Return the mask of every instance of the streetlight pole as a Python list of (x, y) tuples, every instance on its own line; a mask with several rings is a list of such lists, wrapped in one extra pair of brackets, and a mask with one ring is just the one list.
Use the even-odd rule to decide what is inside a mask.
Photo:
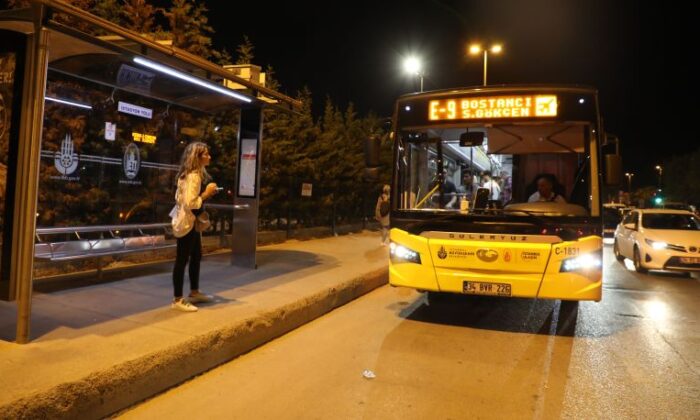
[(483, 86), (487, 86), (487, 76), (488, 56), (488, 50), (484, 48), (483, 55)]
[(656, 165), (655, 169), (657, 170), (658, 174), (658, 190), (661, 191), (662, 187), (662, 174), (663, 170), (662, 166), (658, 165)]
[(504, 47), (500, 44), (494, 44), (489, 48), (483, 48), (478, 44), (472, 44), (469, 48), (469, 54), (474, 55), (478, 54), (483, 52), (483, 86), (487, 86), (488, 53), (489, 49), (493, 54), (500, 54)]
[(634, 173), (625, 173), (626, 178), (627, 176), (628, 186), (628, 192), (631, 193), (631, 186), (632, 178), (634, 175)]

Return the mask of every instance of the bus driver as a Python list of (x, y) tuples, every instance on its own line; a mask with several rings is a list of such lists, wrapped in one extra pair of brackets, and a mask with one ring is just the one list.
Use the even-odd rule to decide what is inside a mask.
[(566, 203), (566, 200), (562, 196), (553, 191), (554, 182), (552, 178), (544, 175), (541, 175), (537, 180), (537, 191), (529, 197), (528, 202), (549, 202)]

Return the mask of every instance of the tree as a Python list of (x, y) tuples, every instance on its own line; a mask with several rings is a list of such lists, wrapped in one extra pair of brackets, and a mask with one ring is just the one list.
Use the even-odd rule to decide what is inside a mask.
[(244, 35), (244, 42), (237, 47), (236, 52), (238, 55), (236, 62), (236, 64), (251, 64), (254, 58), (254, 54), (253, 53), (254, 47), (247, 35)]
[(173, 45), (194, 54), (207, 59), (220, 57), (229, 54), (225, 52), (214, 54), (211, 37), (214, 32), (213, 28), (208, 24), (208, 17), (205, 15), (208, 10), (202, 1), (196, 2), (192, 0), (174, 0), (172, 5), (164, 14), (168, 21), (169, 33), (173, 41)]
[(118, 0), (96, 0), (94, 7), (92, 12), (96, 15), (119, 25), (123, 25), (122, 16), (121, 10), (122, 8)]
[(31, 6), (31, 0), (7, 0), (7, 2), (8, 8), (12, 9), (21, 8), (26, 8)]
[(124, 0), (124, 5), (122, 11), (123, 22), (125, 27), (138, 33), (147, 34), (153, 33), (156, 29), (154, 24), (156, 9), (144, 0)]
[(700, 203), (700, 185), (697, 181), (700, 177), (700, 149), (687, 154), (676, 156), (666, 160), (663, 165), (663, 189), (666, 201), (683, 201), (691, 203)]

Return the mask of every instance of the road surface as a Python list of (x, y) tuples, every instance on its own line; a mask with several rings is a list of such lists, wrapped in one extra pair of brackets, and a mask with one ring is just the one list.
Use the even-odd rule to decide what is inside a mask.
[[(161, 418), (182, 419), (340, 419), (593, 418), (700, 418), (700, 282), (697, 277), (653, 273), (645, 276), (632, 272), (632, 266), (618, 263), (607, 248), (605, 254), (606, 275), (603, 301), (581, 303), (575, 311), (554, 301), (457, 296), (444, 302), (429, 304), (425, 296), (408, 289), (385, 286), (275, 341), (120, 414), (125, 419)], [(364, 371), (371, 371), (375, 378), (365, 378)]]

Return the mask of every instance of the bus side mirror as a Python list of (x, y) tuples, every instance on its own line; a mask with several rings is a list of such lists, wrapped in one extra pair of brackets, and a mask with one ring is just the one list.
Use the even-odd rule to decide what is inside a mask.
[(616, 154), (605, 154), (605, 183), (610, 186), (620, 185), (622, 182), (622, 160), (620, 155)]
[(376, 135), (369, 135), (365, 140), (365, 166), (368, 168), (375, 168), (380, 166), (380, 149), (381, 147), (380, 136)]
[(484, 139), (484, 132), (465, 132), (460, 135), (459, 142), (461, 147), (472, 147), (479, 146), (483, 145)]

